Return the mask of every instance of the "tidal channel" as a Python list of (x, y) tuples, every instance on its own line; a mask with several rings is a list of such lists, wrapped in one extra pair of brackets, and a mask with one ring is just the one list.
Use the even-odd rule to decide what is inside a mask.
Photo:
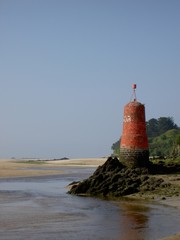
[(107, 240), (156, 240), (175, 233), (179, 231), (180, 213), (178, 209), (150, 202), (140, 201), (135, 201), (124, 199), (117, 201), (109, 201), (96, 198), (86, 197), (80, 197), (67, 194), (68, 189), (65, 187), (73, 181), (84, 179), (88, 177), (94, 172), (95, 168), (77, 168), (63, 167), (64, 174), (58, 175), (35, 177), (24, 177), (0, 179), (0, 239), (5, 240), (22, 240), (26, 239), (31, 240), (43, 239), (60, 240)]

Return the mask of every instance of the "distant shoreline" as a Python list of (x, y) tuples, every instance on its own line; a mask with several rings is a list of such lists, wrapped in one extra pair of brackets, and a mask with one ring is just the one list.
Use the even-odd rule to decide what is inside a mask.
[(0, 159), (0, 178), (24, 177), (48, 175), (63, 174), (63, 167), (98, 167), (98, 166), (103, 164), (107, 159), (108, 158), (88, 158), (84, 159), (77, 159), (55, 160), (47, 160), (43, 159), (39, 160), (35, 159)]

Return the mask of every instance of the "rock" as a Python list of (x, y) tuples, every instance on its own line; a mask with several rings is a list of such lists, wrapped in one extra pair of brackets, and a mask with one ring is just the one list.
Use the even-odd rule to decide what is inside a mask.
[(140, 192), (152, 191), (160, 187), (164, 188), (169, 186), (162, 178), (152, 177), (149, 173), (153, 174), (171, 171), (175, 166), (168, 168), (163, 165), (154, 166), (152, 165), (148, 168), (129, 168), (125, 166), (115, 157), (109, 157), (103, 165), (98, 167), (91, 177), (77, 184), (73, 185), (69, 192), (71, 194), (81, 195), (84, 194), (92, 196), (105, 196), (118, 197)]

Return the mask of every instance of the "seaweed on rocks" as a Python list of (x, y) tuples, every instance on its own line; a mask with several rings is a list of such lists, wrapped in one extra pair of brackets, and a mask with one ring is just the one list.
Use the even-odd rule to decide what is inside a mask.
[(72, 186), (68, 193), (78, 195), (100, 196), (107, 197), (119, 197), (129, 195), (135, 193), (148, 191), (152, 191), (160, 187), (165, 187), (166, 185), (162, 178), (153, 177), (151, 174), (167, 173), (179, 170), (174, 166), (169, 168), (161, 165), (156, 166), (152, 164), (147, 168), (143, 167), (139, 168), (130, 168), (125, 166), (115, 157), (109, 157), (105, 163), (97, 168), (93, 175), (88, 178), (77, 184), (72, 185)]

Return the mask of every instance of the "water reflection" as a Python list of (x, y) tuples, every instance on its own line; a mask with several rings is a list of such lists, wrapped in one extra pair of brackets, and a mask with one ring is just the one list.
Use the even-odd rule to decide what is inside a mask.
[[(149, 207), (141, 204), (125, 200), (128, 202), (123, 201), (119, 204), (120, 206), (121, 211), (120, 212), (121, 218), (120, 224), (121, 228), (121, 232), (119, 238), (119, 239), (124, 240), (132, 240), (136, 239), (141, 240), (147, 239), (145, 228), (149, 227), (148, 226), (148, 217), (150, 209)], [(122, 217), (123, 215), (123, 219)]]

